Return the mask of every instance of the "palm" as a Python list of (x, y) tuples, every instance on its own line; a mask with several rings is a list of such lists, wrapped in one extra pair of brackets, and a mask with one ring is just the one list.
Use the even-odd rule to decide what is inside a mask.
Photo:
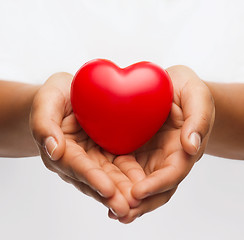
[[(128, 177), (122, 173), (118, 167), (112, 163), (116, 156), (104, 150), (91, 139), (81, 127), (77, 121), (74, 114), (70, 104), (70, 106), (66, 107), (67, 113), (62, 122), (61, 127), (66, 140), (66, 150), (64, 156), (58, 164), (60, 164), (61, 168), (70, 169), (68, 181), (75, 185), (80, 190), (88, 195), (90, 195), (99, 201), (103, 202), (105, 205), (109, 206), (117, 202), (112, 199), (106, 200), (105, 198), (101, 198), (98, 193), (92, 190), (101, 188), (101, 185), (106, 186), (107, 183), (102, 176), (105, 172), (113, 182), (117, 189), (114, 198), (117, 199), (118, 206), (113, 207), (122, 213), (125, 211), (125, 205), (128, 201), (129, 206), (137, 206), (139, 202), (131, 196), (130, 190), (132, 187), (132, 183)], [(71, 181), (70, 177), (75, 180), (76, 181)]]
[[(203, 152), (209, 137), (209, 133), (214, 121), (214, 107), (210, 93), (208, 89), (191, 70), (183, 66), (177, 66), (167, 69), (174, 86), (174, 100), (170, 115), (159, 131), (145, 145), (128, 155), (116, 156), (104, 151), (90, 139), (77, 122), (72, 111), (69, 96), (70, 83), (73, 76), (62, 73), (54, 75), (47, 81), (37, 95), (32, 112), (33, 117), (32, 124), (33, 134), (40, 145), (43, 160), (50, 169), (56, 172), (65, 180), (72, 183), (83, 192), (94, 197), (108, 206), (116, 209), (119, 216), (124, 216), (129, 212), (124, 222), (132, 221), (137, 216), (163, 205), (171, 197), (180, 181), (185, 177), (192, 167), (195, 161)], [(59, 144), (55, 151), (57, 162), (51, 161), (42, 146), (42, 140), (50, 135), (55, 137)], [(189, 137), (194, 130), (201, 137), (199, 145), (194, 145)], [(140, 205), (136, 199), (143, 199)], [(201, 145), (201, 152), (197, 147)], [(103, 199), (100, 195), (106, 196)], [(124, 208), (120, 208), (123, 204)]]
[(104, 151), (91, 139), (81, 127), (78, 123), (75, 117), (73, 112), (71, 111), (68, 116), (64, 118), (61, 127), (62, 130), (66, 139), (66, 143), (68, 148), (72, 148), (74, 152), (78, 153), (82, 153), (85, 157), (94, 162), (99, 166), (103, 166), (112, 162), (115, 156), (114, 155)]
[[(189, 155), (183, 150), (180, 139), (181, 129), (183, 125), (184, 121), (182, 109), (180, 107), (176, 102), (174, 102), (169, 116), (167, 120), (155, 135), (144, 145), (131, 154), (126, 168), (122, 169), (125, 174), (131, 179), (133, 179), (133, 175), (129, 171), (130, 167), (131, 169), (132, 160), (137, 161), (143, 169), (146, 176), (153, 176), (154, 172), (156, 173), (160, 171), (165, 174), (165, 183), (170, 184), (166, 187), (165, 191), (169, 190), (176, 186), (174, 183), (175, 179), (169, 176), (168, 175), (173, 173), (176, 178), (183, 178), (190, 170), (194, 163), (190, 155)], [(128, 161), (128, 155), (123, 156), (123, 162)], [(114, 163), (119, 167), (121, 167), (117, 164), (117, 160), (115, 158)], [(172, 184), (171, 184), (169, 179), (172, 179)]]
[[(167, 120), (157, 133), (153, 137), (152, 139), (139, 149), (135, 153), (135, 158), (140, 164), (143, 168), (147, 176), (151, 173), (160, 169), (168, 167), (177, 169), (180, 165), (184, 164), (185, 158), (189, 157), (184, 151), (181, 144), (180, 139), (181, 130), (184, 121), (182, 109), (174, 102), (172, 106), (171, 112)], [(191, 168), (192, 164), (189, 160), (189, 168)]]
[[(128, 222), (134, 220), (139, 215), (151, 211), (164, 204), (169, 200), (174, 193), (178, 185), (190, 171), (196, 160), (200, 158), (207, 143), (209, 136), (209, 131), (213, 125), (214, 117), (214, 108), (210, 93), (206, 86), (200, 81), (196, 74), (189, 69), (183, 66), (177, 66), (167, 69), (174, 86), (174, 98), (171, 111), (167, 120), (155, 135), (143, 146), (130, 155), (130, 159), (121, 170), (132, 180), (133, 176), (131, 169), (131, 162), (138, 162), (142, 168), (146, 176), (143, 180), (135, 183), (132, 189), (132, 194), (135, 198), (143, 200), (139, 207), (131, 210), (129, 215), (123, 221)], [(200, 133), (202, 138), (199, 143), (200, 150), (194, 145), (189, 137), (193, 131)], [(114, 163), (120, 167), (115, 158)], [(124, 156), (125, 162), (128, 156)]]
[[(183, 113), (180, 107), (174, 102), (172, 106), (171, 112), (167, 120), (155, 135), (144, 145), (129, 155), (119, 156), (114, 159), (114, 164), (125, 174), (126, 174), (135, 185), (139, 198), (145, 198), (139, 207), (132, 209), (126, 218), (120, 219), (123, 222), (129, 222), (134, 221), (135, 217), (145, 212), (151, 211), (167, 202), (176, 190), (179, 179), (185, 176), (190, 170), (193, 164), (189, 155), (184, 152), (180, 140), (181, 128), (184, 122)], [(161, 175), (161, 182), (159, 178), (153, 185), (151, 180), (147, 186), (144, 179), (140, 185), (140, 182), (136, 177), (143, 170), (146, 177), (150, 178)], [(145, 199), (147, 193), (153, 193), (154, 196)], [(164, 189), (158, 187), (164, 181)], [(181, 175), (183, 171), (184, 176)]]
[[(137, 206), (140, 202), (131, 196), (132, 183), (128, 177), (119, 170), (113, 163), (115, 156), (105, 151), (96, 144), (87, 135), (77, 122), (73, 112), (70, 100), (70, 85), (72, 78), (71, 74), (59, 73), (50, 77), (38, 93), (33, 104), (32, 117), (32, 130), (38, 141), (42, 159), (47, 168), (55, 172), (64, 180), (72, 184), (84, 193), (96, 199), (115, 211), (119, 216), (123, 216), (127, 214), (129, 210), (129, 206)], [(53, 152), (49, 155), (41, 142), (43, 137), (40, 133), (40, 128), (45, 136), (54, 136), (58, 142), (58, 146), (55, 152), (58, 161), (52, 161), (50, 158)]]

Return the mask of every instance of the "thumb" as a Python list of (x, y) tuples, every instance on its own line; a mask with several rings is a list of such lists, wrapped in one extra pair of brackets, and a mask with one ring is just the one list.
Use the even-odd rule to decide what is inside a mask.
[[(67, 74), (64, 76), (60, 74), (55, 74), (49, 78), (47, 82), (43, 86), (36, 95), (34, 99), (30, 116), (30, 127), (34, 138), (40, 150), (46, 152), (51, 160), (56, 160), (60, 159), (63, 155), (65, 150), (65, 140), (63, 132), (61, 128), (62, 121), (65, 115), (65, 104), (67, 100), (61, 90), (54, 86), (59, 77), (59, 86), (61, 85), (60, 82), (66, 78), (72, 78), (72, 75)], [(67, 97), (70, 94), (66, 94)], [(67, 91), (69, 91), (67, 87)]]
[(213, 125), (215, 112), (214, 104), (212, 96), (207, 86), (200, 80), (194, 81), (189, 81), (182, 90), (181, 95), (181, 101), (184, 118), (184, 121), (181, 133), (181, 143), (184, 149), (188, 154), (193, 155), (197, 154), (201, 146), (206, 146), (207, 142), (210, 131)]

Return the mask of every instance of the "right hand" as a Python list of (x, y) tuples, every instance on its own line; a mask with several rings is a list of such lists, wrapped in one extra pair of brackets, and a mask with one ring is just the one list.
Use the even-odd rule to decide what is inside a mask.
[[(131, 209), (128, 215), (122, 218), (118, 218), (119, 221), (126, 223), (132, 222), (138, 217), (163, 205), (172, 197), (181, 181), (187, 176), (193, 166), (201, 157), (206, 147), (214, 123), (215, 115), (215, 107), (212, 96), (208, 88), (190, 68), (183, 66), (174, 66), (167, 69), (172, 81), (174, 88), (174, 95), (173, 104), (168, 119), (154, 136), (143, 146), (130, 155), (130, 162), (127, 155), (114, 160), (114, 164), (133, 182), (135, 180), (132, 190), (132, 194), (136, 199), (141, 200), (141, 204), (137, 207)], [(136, 164), (137, 162), (144, 170), (146, 177), (139, 182), (135, 179), (131, 164)], [(108, 216), (116, 218), (110, 211)]]

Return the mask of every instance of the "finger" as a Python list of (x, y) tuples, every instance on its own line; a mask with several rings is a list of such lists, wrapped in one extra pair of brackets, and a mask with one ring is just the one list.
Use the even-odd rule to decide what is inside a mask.
[(51, 160), (57, 160), (63, 155), (65, 147), (65, 141), (63, 133), (60, 127), (66, 111), (66, 103), (68, 100), (69, 93), (64, 94), (63, 92), (69, 92), (69, 88), (67, 87), (72, 78), (72, 75), (63, 73), (64, 74), (56, 74), (50, 77), (48, 81), (44, 85), (37, 94), (33, 102), (31, 114), (30, 119), (30, 127), (32, 130), (33, 135), (38, 145), (45, 148)]
[(123, 217), (127, 215), (129, 213), (130, 207), (126, 199), (117, 188), (116, 191), (114, 195), (110, 198), (103, 198), (102, 201), (104, 205), (108, 207), (113, 214), (117, 217)]
[(184, 149), (188, 154), (195, 155), (199, 151), (201, 144), (206, 144), (205, 140), (208, 133), (209, 133), (214, 121), (214, 105), (212, 96), (208, 88), (193, 71), (189, 68), (185, 66), (174, 66), (167, 69), (173, 83), (175, 92), (174, 97), (174, 101), (182, 108), (184, 119), (184, 123), (182, 128), (181, 137), (181, 142)]
[(89, 158), (82, 148), (72, 140), (66, 140), (66, 148), (62, 158), (58, 161), (53, 163), (58, 170), (62, 172), (66, 175), (74, 179), (84, 183), (88, 185), (102, 196), (108, 198), (113, 196), (115, 192), (115, 186), (113, 182), (110, 178), (104, 171), (96, 162)]
[(116, 157), (113, 162), (113, 164), (119, 168), (121, 172), (125, 174), (130, 180), (133, 183), (139, 182), (140, 181), (146, 177), (145, 173), (141, 166), (136, 160), (134, 156), (130, 155), (121, 155), (123, 156)]
[(88, 196), (89, 196), (100, 202), (110, 209), (109, 210), (114, 213), (113, 214), (116, 218), (121, 217), (122, 217), (128, 214), (129, 210), (129, 208), (128, 204), (126, 200), (117, 189), (116, 193), (110, 198), (104, 198), (91, 188), (90, 187), (90, 186), (78, 181), (63, 174), (59, 174), (60, 177), (65, 181), (73, 185), (80, 191)]
[(117, 220), (118, 219), (118, 215), (117, 217), (109, 208), (108, 213), (108, 217), (112, 219)]
[(181, 93), (181, 101), (184, 118), (184, 122), (181, 133), (181, 142), (183, 147), (186, 152), (192, 155), (197, 154), (205, 138), (210, 131), (213, 124), (214, 118), (214, 106), (212, 97), (207, 87), (199, 80), (199, 83), (195, 84), (196, 83), (188, 84), (184, 87)]
[[(172, 189), (172, 190), (159, 194), (149, 197), (143, 200), (139, 207), (135, 208), (130, 210), (129, 214), (121, 218), (116, 218), (122, 223), (123, 223), (127, 224), (132, 222), (136, 219), (147, 213), (152, 211), (166, 204), (170, 199), (175, 192), (177, 188)], [(108, 214), (112, 217), (114, 217), (114, 216), (110, 214), (112, 213)]]
[[(66, 150), (63, 156), (59, 161), (54, 163), (63, 173), (71, 178), (75, 181), (81, 182), (79, 186), (87, 185), (96, 192), (102, 197), (100, 201), (105, 205), (110, 208), (115, 213), (119, 216), (123, 216), (127, 214), (129, 210), (129, 205), (127, 201), (120, 191), (116, 188), (117, 182), (113, 183), (114, 179), (101, 168), (94, 159), (91, 160), (91, 158), (98, 158), (98, 154), (94, 154), (94, 157), (89, 150), (89, 156), (83, 151), (85, 150), (71, 140), (66, 140)], [(97, 147), (92, 149), (98, 149)]]
[(150, 196), (160, 193), (165, 192), (176, 187), (185, 177), (188, 174), (195, 162), (194, 158), (189, 155), (182, 150), (173, 153), (166, 159), (164, 164), (161, 169), (155, 171), (149, 175), (144, 179), (133, 186), (132, 191), (132, 195), (137, 199), (143, 199)]
[(102, 202), (102, 197), (95, 191), (87, 185), (72, 178), (62, 173), (58, 173), (59, 177), (64, 181), (70, 184), (71, 184), (77, 189), (81, 192), (88, 196), (92, 197), (96, 200), (100, 202)]
[(136, 199), (132, 196), (131, 191), (133, 185), (131, 181), (121, 172), (119, 168), (116, 167), (116, 166), (109, 162), (107, 162), (103, 165), (103, 169), (108, 175), (112, 180), (116, 186), (126, 199), (127, 200), (130, 207), (132, 208), (136, 207), (140, 204), (140, 200)]
[(101, 152), (99, 147), (94, 147), (90, 149), (89, 149), (87, 153), (92, 159), (97, 161), (98, 162), (100, 161), (101, 166), (104, 171), (112, 180), (115, 185), (120, 191), (127, 200), (130, 207), (135, 207), (139, 205), (141, 201), (139, 201), (133, 197), (132, 197), (131, 193), (132, 183), (128, 177), (114, 164), (107, 159), (106, 158)]
[(100, 152), (101, 152), (104, 157), (105, 155), (105, 157), (108, 161), (113, 162), (116, 156), (116, 155), (113, 154), (107, 151), (102, 148), (100, 148)]

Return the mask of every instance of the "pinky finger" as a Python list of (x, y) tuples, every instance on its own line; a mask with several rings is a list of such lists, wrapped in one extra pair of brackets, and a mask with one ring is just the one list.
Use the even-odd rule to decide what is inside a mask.
[(63, 174), (61, 174), (59, 173), (60, 178), (66, 182), (73, 185), (76, 189), (88, 196), (89, 196), (102, 203), (103, 203), (102, 197), (95, 191), (87, 185), (74, 179)]
[(117, 220), (118, 218), (111, 210), (110, 208), (108, 211), (108, 217), (112, 219)]
[(82, 182), (80, 182), (63, 174), (59, 174), (60, 177), (66, 182), (71, 184), (84, 194), (93, 198), (107, 207), (113, 211), (113, 215), (120, 217), (126, 216), (129, 212), (129, 206), (126, 200), (120, 192), (120, 191), (116, 189), (115, 195), (109, 198), (105, 198), (100, 195), (95, 191), (87, 185)]

